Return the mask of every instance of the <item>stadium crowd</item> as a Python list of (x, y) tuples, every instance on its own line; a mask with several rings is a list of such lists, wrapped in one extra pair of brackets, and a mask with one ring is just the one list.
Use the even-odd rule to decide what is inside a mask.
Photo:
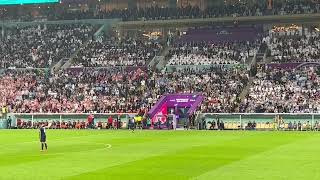
[(86, 40), (92, 36), (94, 29), (94, 27), (90, 25), (84, 25), (70, 24), (68, 25), (44, 25), (10, 28), (7, 33), (6, 38), (0, 39), (0, 67), (5, 68), (42, 68), (49, 67), (63, 58), (67, 58), (81, 46)]
[(289, 70), (269, 69), (265, 70), (261, 69), (257, 73), (252, 85), (250, 88), (248, 96), (245, 98), (240, 107), (240, 112), (252, 112), (261, 113), (265, 112), (276, 113), (320, 113), (320, 76), (319, 69), (315, 67), (309, 67), (301, 69)]
[(127, 38), (123, 38), (123, 41), (119, 41), (114, 38), (103, 38), (96, 40), (91, 40), (86, 47), (82, 48), (73, 62), (73, 66), (88, 67), (97, 67), (120, 66), (145, 66), (155, 55), (161, 51), (162, 47), (161, 43), (151, 41), (147, 40), (147, 41), (140, 39), (134, 39), (129, 37)]
[(168, 63), (170, 65), (202, 65), (225, 64), (242, 64), (246, 63), (249, 57), (253, 57), (257, 50), (259, 44), (247, 42), (238, 42), (230, 43), (214, 44), (206, 42), (194, 42), (192, 43), (179, 43), (174, 45), (171, 49), (169, 55), (171, 57)]
[(75, 113), (80, 112), (115, 113), (128, 112), (141, 112), (151, 108), (156, 102), (162, 94), (184, 92), (188, 93), (197, 92), (204, 92), (206, 99), (201, 109), (206, 112), (232, 112), (238, 102), (237, 97), (248, 80), (248, 75), (246, 71), (238, 70), (231, 70), (220, 68), (206, 72), (190, 70), (168, 73), (160, 73), (138, 69), (133, 71), (94, 69), (72, 69), (53, 74), (42, 71), (18, 72), (9, 70), (1, 78), (0, 90), (1, 96), (1, 106), (8, 106), (10, 112), (24, 113), (47, 112), (52, 113), (71, 112)]
[(302, 14), (309, 14), (316, 13), (320, 12), (320, 6), (314, 4), (310, 2), (301, 2), (297, 4), (293, 2), (275, 2), (276, 4), (273, 9), (269, 10), (267, 6), (266, 1), (263, 3), (258, 3), (249, 5), (245, 3), (240, 2), (235, 4), (225, 4), (218, 6), (210, 7), (203, 10), (196, 6), (190, 6), (173, 8), (156, 6), (152, 7), (136, 9), (137, 8), (129, 9), (131, 8), (125, 9), (104, 10), (90, 11), (65, 11), (59, 14), (54, 13), (48, 14), (48, 18), (53, 20), (58, 19), (100, 19), (119, 18), (124, 21), (145, 20), (153, 20), (176, 19), (199, 18), (204, 18), (223, 17), (230, 16), (234, 17), (245, 16), (254, 16), (277, 15)]
[(128, 73), (121, 74), (120, 72), (108, 72), (96, 70), (87, 70), (83, 71), (70, 71), (53, 74), (45, 75), (43, 71), (36, 73), (32, 72), (26, 73), (8, 72), (2, 79), (5, 81), (11, 82), (9, 85), (5, 84), (1, 85), (3, 94), (9, 94), (10, 96), (3, 96), (2, 104), (6, 103), (11, 112), (23, 112), (27, 113), (38, 112), (47, 112), (51, 113), (66, 112), (120, 112), (124, 111), (129, 112), (136, 112), (140, 109), (138, 96), (141, 91), (138, 88), (138, 82), (143, 79), (144, 73), (138, 71), (136, 74)]
[[(233, 16), (231, 17), (240, 16), (255, 16), (278, 15), (303, 14), (320, 13), (320, 6), (316, 2), (309, 1), (274, 1), (271, 8), (269, 6), (267, 1), (254, 1), (256, 2), (237, 1), (230, 3), (217, 4), (214, 6), (203, 9), (197, 6), (188, 5), (183, 7), (168, 7), (159, 5), (155, 5), (150, 7), (140, 8), (135, 7), (131, 8), (114, 9), (110, 10), (97, 7), (91, 9), (83, 8), (68, 10), (69, 3), (65, 3), (63, 2), (51, 8), (42, 8), (37, 14), (38, 17), (44, 18), (50, 20), (59, 20), (63, 19), (67, 20), (82, 19), (102, 19), (119, 18), (124, 21), (143, 20), (172, 19), (201, 18), (220, 17)], [(4, 9), (0, 9), (0, 15), (1, 19), (11, 20), (14, 19), (26, 21), (30, 21), (37, 18), (30, 12), (26, 11), (23, 15), (19, 15), (11, 9), (2, 8)], [(76, 1), (76, 5), (82, 5)], [(62, 12), (61, 9), (65, 9)]]
[[(54, 73), (43, 70), (16, 71), (11, 69), (4, 72), (0, 78), (0, 100), (1, 106), (7, 106), (10, 112), (25, 113), (45, 112), (54, 113), (71, 112), (75, 113), (82, 112), (112, 113), (133, 112), (144, 112), (152, 107), (162, 94), (169, 93), (185, 93), (202, 92), (206, 98), (201, 107), (201, 112), (220, 113), (235, 112), (239, 104), (241, 112), (320, 112), (319, 95), (319, 76), (317, 68), (307, 68), (299, 70), (260, 69), (257, 74), (249, 91), (249, 95), (240, 103), (239, 95), (247, 84), (249, 77), (249, 71), (240, 68), (230, 69), (223, 66), (217, 67), (213, 66), (209, 69), (188, 68), (181, 70), (159, 72), (144, 68), (138, 69), (126, 69), (112, 66), (143, 66), (162, 48), (161, 44), (148, 41), (127, 38), (123, 41), (115, 43), (114, 39), (89, 40), (88, 45), (81, 49), (75, 60), (74, 66), (93, 67), (91, 68), (76, 67)], [(2, 63), (7, 63), (11, 66), (2, 64), (2, 67), (33, 67), (44, 67), (64, 52), (54, 53), (50, 51), (52, 47), (67, 52), (73, 51), (82, 44), (83, 38), (88, 39), (93, 27), (76, 25), (49, 27), (38, 27), (37, 31), (31, 32), (37, 27), (17, 29), (25, 37), (32, 42), (34, 37), (47, 37), (41, 34), (48, 33), (49, 37), (43, 39), (50, 42), (51, 46), (29, 45), (27, 41), (23, 43), (18, 43), (21, 39), (19, 33), (8, 36), (3, 42), (14, 42), (13, 47), (20, 47), (25, 48), (20, 50), (13, 48), (2, 48)], [(168, 65), (197, 65), (234, 64), (246, 62), (246, 58), (253, 55), (256, 51), (257, 44), (243, 43), (231, 43), (216, 45), (205, 43), (187, 43), (183, 44), (175, 44), (169, 53), (171, 57)], [(314, 45), (319, 46), (317, 42), (318, 34), (314, 31), (305, 34), (306, 39), (298, 41), (318, 50)], [(285, 42), (290, 41), (294, 43), (299, 42), (286, 37)], [(264, 41), (271, 42), (267, 37)], [(69, 34), (64, 37), (60, 34)], [(71, 43), (78, 40), (80, 43)], [(38, 47), (33, 52), (33, 47)], [(76, 46), (72, 47), (68, 42)]]
[(271, 34), (264, 39), (271, 51), (271, 57), (273, 58), (273, 62), (277, 63), (298, 62), (312, 62), (320, 60), (320, 33), (316, 30), (312, 30), (305, 28), (304, 33), (301, 29), (297, 31), (286, 31), (288, 32), (283, 31), (276, 33)]
[[(240, 95), (249, 82), (249, 72), (241, 68), (227, 68), (223, 65), (232, 65), (248, 63), (248, 59), (256, 54), (261, 44), (259, 40), (252, 42), (247, 41), (227, 43), (193, 42), (175, 42), (169, 51), (169, 58), (168, 65), (193, 65), (197, 68), (187, 68), (183, 70), (165, 71), (160, 72), (145, 68), (149, 61), (166, 46), (158, 41), (146, 40), (142, 38), (124, 37), (120, 40), (115, 37), (95, 38), (91, 37), (96, 30), (95, 26), (78, 24), (70, 25), (47, 25), (8, 28), (0, 41), (0, 68), (7, 68), (0, 77), (0, 105), (8, 107), (9, 112), (24, 113), (132, 113), (143, 113), (152, 107), (163, 94), (170, 93), (185, 93), (202, 92), (205, 98), (200, 108), (201, 112), (214, 113), (233, 113), (239, 107), (240, 112), (287, 112), (302, 113), (320, 112), (320, 86), (319, 69), (312, 67), (294, 70), (264, 69), (259, 69), (249, 89), (249, 93), (240, 104)], [(197, 7), (188, 7), (175, 9), (154, 7), (138, 10), (134, 9), (118, 10), (107, 12), (99, 11), (98, 13), (64, 14), (54, 15), (59, 19), (87, 18), (92, 16), (96, 18), (119, 17), (125, 20), (146, 19), (144, 20), (207, 17), (238, 16), (247, 16), (271, 14), (294, 14), (319, 12), (319, 7), (307, 2), (297, 5), (288, 3), (276, 6), (279, 7), (268, 11), (266, 4), (257, 4), (250, 7), (240, 3), (236, 6), (225, 5), (214, 9), (201, 10)], [(318, 61), (320, 57), (320, 46), (319, 31), (306, 29), (300, 30), (272, 32), (262, 40), (269, 48), (274, 62), (303, 62)], [(72, 63), (72, 68), (53, 73), (46, 70), (34, 70), (16, 71), (11, 69), (20, 68), (41, 68), (50, 67), (63, 58), (68, 58), (79, 49)], [(210, 69), (196, 69), (202, 65), (209, 65)], [(131, 69), (122, 68), (129, 65)]]
[(155, 94), (174, 93), (186, 93), (203, 92), (204, 96), (206, 97), (201, 107), (201, 111), (206, 112), (233, 112), (238, 104), (238, 96), (241, 92), (242, 88), (247, 84), (248, 79), (248, 75), (247, 71), (239, 69), (229, 69), (221, 67), (213, 68), (206, 70), (198, 69), (196, 70), (192, 69), (188, 69), (175, 72), (171, 73), (161, 74), (157, 74), (153, 76), (158, 78), (159, 85), (157, 85), (159, 89), (155, 89)]

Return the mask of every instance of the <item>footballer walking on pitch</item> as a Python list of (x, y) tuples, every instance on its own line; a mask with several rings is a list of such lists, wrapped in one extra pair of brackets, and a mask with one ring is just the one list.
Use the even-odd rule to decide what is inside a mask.
[(42, 125), (39, 130), (39, 136), (41, 144), (41, 151), (45, 150), (44, 149), (44, 145), (46, 150), (49, 149), (47, 147), (46, 138), (46, 134), (45, 127), (46, 126)]

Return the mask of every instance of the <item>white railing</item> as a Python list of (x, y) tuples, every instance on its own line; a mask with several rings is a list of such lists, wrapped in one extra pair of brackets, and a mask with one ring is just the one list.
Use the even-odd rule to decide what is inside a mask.
[(43, 121), (49, 121), (47, 122), (54, 121), (64, 122), (69, 121), (86, 121), (88, 116), (93, 114), (95, 118), (95, 122), (106, 122), (109, 117), (112, 115), (113, 119), (118, 118), (122, 121), (128, 121), (130, 117), (133, 117), (138, 114), (134, 113), (10, 113), (6, 116), (9, 117), (9, 115), (12, 119), (12, 126), (16, 126), (16, 123), (18, 119), (19, 119), (25, 122), (31, 121), (32, 125), (34, 122)]
[(226, 129), (245, 129), (249, 122), (253, 123), (254, 121), (257, 125), (257, 129), (275, 129), (280, 128), (277, 126), (283, 126), (284, 129), (288, 128), (289, 124), (301, 123), (302, 127), (309, 127), (307, 126), (313, 127), (320, 123), (320, 113), (203, 113), (198, 117), (197, 122), (204, 122), (202, 121), (210, 122), (219, 120), (225, 122), (227, 125)]
[[(199, 113), (196, 117), (195, 123), (198, 124), (205, 122), (208, 129), (210, 125), (209, 121), (210, 122), (219, 120), (225, 122), (225, 129), (245, 129), (249, 122), (255, 122), (257, 125), (257, 129), (272, 129), (281, 124), (286, 128), (290, 123), (301, 123), (303, 127), (309, 126), (313, 127), (319, 123), (320, 123), (320, 113)], [(95, 122), (106, 122), (108, 118), (112, 115), (113, 119), (117, 118), (124, 122), (128, 122), (129, 118), (138, 115), (135, 113), (11, 113), (6, 116), (11, 116), (12, 120), (12, 125), (15, 126), (16, 124), (16, 120), (20, 119), (24, 121), (30, 121), (33, 123), (39, 121), (58, 121), (62, 122), (71, 121), (86, 121), (89, 114), (93, 114), (95, 118)], [(3, 120), (3, 126), (5, 126), (5, 120)]]

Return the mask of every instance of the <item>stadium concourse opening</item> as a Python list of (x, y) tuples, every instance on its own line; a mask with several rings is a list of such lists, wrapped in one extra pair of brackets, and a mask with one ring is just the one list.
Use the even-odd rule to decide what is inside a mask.
[(180, 127), (188, 126), (187, 123), (189, 122), (188, 119), (197, 109), (204, 99), (204, 96), (199, 93), (189, 93), (185, 94), (181, 93), (175, 94), (167, 94), (161, 97), (157, 103), (151, 108), (148, 114), (152, 122), (152, 129), (155, 125), (159, 128), (163, 127), (168, 128), (172, 125), (173, 129)]

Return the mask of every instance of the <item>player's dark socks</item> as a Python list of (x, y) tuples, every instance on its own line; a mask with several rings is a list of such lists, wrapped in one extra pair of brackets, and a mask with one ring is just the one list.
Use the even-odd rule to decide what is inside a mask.
[(42, 142), (41, 144), (41, 148), (43, 151), (44, 147), (44, 144)]
[(46, 142), (45, 144), (45, 148), (48, 149), (47, 144)]

